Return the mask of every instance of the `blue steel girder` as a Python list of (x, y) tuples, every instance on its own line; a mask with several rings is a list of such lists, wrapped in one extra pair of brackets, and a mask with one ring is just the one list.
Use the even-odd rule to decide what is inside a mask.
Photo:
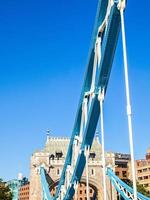
[[(112, 170), (113, 169), (107, 168), (107, 174), (115, 188), (122, 197), (126, 200), (130, 199), (133, 200), (134, 200), (133, 188), (132, 188), (125, 183), (116, 176)], [(150, 198), (147, 197), (138, 192), (137, 195), (137, 199), (140, 200), (150, 200)]]
[[(100, 110), (98, 98), (99, 89), (104, 88), (106, 93), (106, 90), (110, 75), (112, 65), (120, 28), (120, 12), (117, 7), (118, 2), (116, 0), (111, 9), (109, 19), (107, 24), (107, 28), (104, 29), (102, 40), (101, 53), (101, 59), (100, 64), (97, 71), (95, 87), (94, 94), (88, 114), (87, 124), (84, 131), (83, 140), (81, 146), (81, 152), (78, 156), (70, 184), (66, 192), (64, 199), (66, 200), (72, 199), (74, 192), (74, 181), (80, 181), (85, 165), (85, 158), (84, 154), (85, 146), (89, 146), (91, 147), (93, 140), (98, 120), (100, 114)], [(67, 166), (71, 164), (72, 158), (72, 152), (73, 144), (75, 136), (79, 134), (80, 128), (81, 119), (82, 111), (82, 105), (86, 92), (90, 91), (91, 84), (92, 78), (93, 67), (95, 52), (94, 50), (98, 32), (99, 27), (102, 23), (106, 15), (108, 4), (108, 0), (100, 0), (98, 4), (98, 8), (96, 18), (91, 46), (89, 53), (87, 68), (85, 75), (84, 82), (79, 103), (77, 113), (73, 130), (64, 166), (61, 176), (56, 195), (53, 199), (57, 199), (59, 195), (61, 187), (64, 183)]]
[(84, 79), (83, 87), (81, 93), (78, 107), (74, 125), (70, 142), (67, 154), (65, 163), (62, 172), (60, 180), (56, 194), (57, 197), (60, 190), (61, 186), (64, 182), (65, 174), (67, 166), (68, 165), (71, 163), (72, 148), (75, 135), (79, 133), (81, 119), (82, 109), (82, 104), (85, 93), (86, 92), (90, 90), (90, 87), (92, 78), (92, 74), (94, 58), (94, 49), (97, 36), (98, 28), (99, 26), (103, 21), (105, 17), (107, 8), (108, 0), (100, 0), (98, 4), (97, 12), (96, 17), (93, 34), (91, 45), (89, 52), (88, 61)]
[[(82, 175), (85, 165), (85, 159), (84, 152), (85, 146), (89, 146), (91, 147), (93, 140), (98, 120), (100, 112), (100, 110), (98, 98), (98, 92), (100, 87), (104, 87), (106, 89), (110, 73), (111, 64), (112, 64), (114, 50), (116, 46), (116, 43), (118, 35), (119, 30), (120, 18), (119, 12), (116, 6), (114, 6), (111, 12), (111, 20), (108, 26), (107, 38), (104, 41), (104, 46), (101, 48), (104, 48), (104, 52), (102, 49), (103, 54), (102, 55), (102, 60), (100, 65), (99, 74), (96, 87), (95, 94), (95, 96), (92, 101), (89, 113), (88, 118), (87, 124), (85, 129), (83, 141), (81, 147), (82, 151), (81, 154), (79, 154), (72, 178), (70, 187), (69, 188), (64, 199), (72, 199), (73, 196), (75, 191), (74, 190), (73, 184), (75, 180), (79, 181)], [(115, 36), (113, 33), (114, 31), (116, 34)], [(106, 61), (106, 65), (105, 66), (105, 61)], [(106, 70), (103, 68), (104, 66)], [(111, 47), (111, 48), (108, 47), (112, 46)]]
[(42, 167), (40, 167), (40, 174), (42, 189), (42, 200), (52, 200), (52, 197), (50, 193), (48, 184), (46, 178), (45, 169)]

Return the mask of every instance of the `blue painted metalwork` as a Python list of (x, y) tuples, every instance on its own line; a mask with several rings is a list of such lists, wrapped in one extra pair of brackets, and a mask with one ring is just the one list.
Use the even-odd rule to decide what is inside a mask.
[(40, 172), (41, 182), (42, 188), (43, 196), (42, 200), (52, 200), (52, 197), (50, 193), (48, 184), (46, 179), (45, 170), (43, 167), (40, 167)]
[[(44, 168), (40, 167), (41, 181), (43, 193), (43, 200), (56, 200), (60, 197), (62, 188), (65, 184), (67, 167), (72, 165), (73, 159), (73, 151), (75, 138), (79, 138), (81, 129), (81, 124), (84, 123), (84, 125), (80, 147), (76, 161), (73, 166), (73, 170), (71, 178), (69, 178), (69, 183), (66, 188), (65, 193), (60, 199), (67, 200), (72, 199), (75, 192), (74, 185), (80, 181), (86, 162), (85, 155), (85, 151), (86, 147), (91, 148), (100, 112), (99, 100), (98, 97), (101, 90), (104, 90), (105, 95), (110, 75), (113, 60), (117, 43), (120, 26), (120, 12), (117, 7), (120, 0), (114, 0), (112, 5), (112, 1), (108, 0), (99, 0), (96, 18), (93, 35), (90, 48), (85, 76), (82, 90), (77, 111), (75, 122), (65, 162), (64, 166), (59, 183), (57, 189), (56, 194), (53, 198), (50, 194), (48, 185), (46, 179), (45, 172)], [(131, 194), (131, 198), (133, 195), (133, 190), (114, 175), (112, 171), (108, 168), (107, 173), (110, 178), (116, 189), (125, 199), (129, 199), (126, 194)], [(82, 122), (83, 107), (83, 103), (86, 98), (87, 102), (87, 121)], [(98, 59), (96, 49), (97, 41), (101, 41), (101, 50), (101, 59), (99, 59), (100, 63), (94, 60)], [(141, 200), (150, 200), (150, 199), (138, 193), (138, 199)], [(95, 62), (96, 62), (96, 71), (95, 75), (94, 88), (92, 88), (93, 78)], [(119, 189), (118, 185), (116, 183), (120, 184), (120, 186), (123, 190)]]
[[(116, 176), (112, 170), (113, 169), (107, 168), (107, 174), (109, 177), (111, 181), (115, 188), (122, 197), (126, 200), (130, 199), (134, 199), (133, 194), (133, 189), (130, 187)], [(137, 194), (138, 200), (150, 200), (150, 198), (149, 198), (145, 196), (140, 193)]]
[[(79, 182), (83, 172), (85, 165), (85, 154), (84, 156), (85, 147), (87, 146), (91, 147), (93, 140), (98, 120), (100, 112), (98, 97), (99, 92), (102, 88), (106, 91), (107, 86), (110, 74), (112, 63), (114, 55), (119, 32), (120, 28), (120, 15), (119, 11), (117, 7), (118, 1), (115, 1), (112, 7), (111, 6), (110, 15), (107, 24), (102, 31), (99, 31), (99, 27), (103, 23), (107, 13), (109, 0), (99, 0), (96, 18), (92, 40), (88, 58), (87, 69), (85, 75), (84, 82), (82, 90), (78, 108), (74, 126), (68, 150), (64, 167), (61, 176), (60, 180), (54, 200), (57, 199), (60, 194), (61, 186), (65, 184), (65, 179), (67, 166), (71, 165), (72, 159), (73, 144), (76, 136), (79, 136), (81, 122), (82, 110), (82, 106), (84, 98), (86, 98), (87, 93), (90, 92), (91, 88), (93, 70), (95, 54), (95, 46), (98, 38), (101, 38), (101, 60), (96, 72), (96, 76), (95, 85), (93, 93), (93, 97), (91, 100), (87, 116), (87, 122), (83, 132), (83, 139), (81, 145), (79, 154), (74, 168), (72, 177), (64, 198), (65, 200), (72, 199), (75, 191), (74, 188), (74, 184), (76, 181)], [(47, 188), (45, 180), (42, 180), (42, 184), (45, 184), (44, 188)], [(89, 105), (89, 99), (88, 102)]]
[[(83, 140), (81, 146), (81, 154), (79, 154), (77, 160), (69, 187), (67, 191), (64, 199), (71, 199), (74, 194), (74, 181), (80, 181), (81, 176), (85, 166), (85, 158), (84, 154), (85, 146), (89, 146), (91, 147), (93, 140), (100, 112), (98, 97), (99, 89), (104, 88), (106, 93), (106, 90), (110, 74), (113, 59), (114, 55), (119, 32), (120, 28), (120, 15), (119, 11), (117, 7), (117, 2), (111, 7), (110, 15), (107, 26), (102, 34), (102, 51), (101, 49), (102, 55), (100, 65), (97, 71), (96, 77), (96, 81), (94, 93), (94, 97), (92, 100), (91, 105), (88, 112), (88, 118), (86, 126), (84, 132)], [(98, 30), (100, 25), (102, 24), (104, 19), (106, 15), (108, 4), (108, 0), (101, 0), (98, 5), (98, 9), (96, 19), (92, 42), (89, 55), (88, 63), (83, 86), (79, 103), (77, 114), (68, 151), (65, 164), (64, 166), (56, 195), (54, 198), (55, 200), (57, 198), (60, 192), (61, 185), (64, 184), (65, 178), (66, 169), (68, 165), (71, 165), (72, 151), (74, 139), (77, 134), (79, 136), (82, 111), (82, 106), (83, 100), (86, 95), (86, 93), (90, 91), (92, 76), (95, 52), (94, 51), (96, 40), (99, 34)]]

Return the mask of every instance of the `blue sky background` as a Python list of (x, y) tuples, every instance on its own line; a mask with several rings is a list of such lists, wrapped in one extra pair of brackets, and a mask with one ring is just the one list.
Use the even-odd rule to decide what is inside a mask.
[[(70, 136), (74, 121), (83, 79), (93, 27), (96, 12), (97, 0), (61, 0), (57, 1), (53, 0), (28, 0), (24, 1), (16, 0), (6, 0), (0, 2), (0, 158), (0, 176), (6, 180), (17, 177), (18, 172), (22, 172), (24, 175), (29, 176), (29, 171), (30, 157), (34, 150), (43, 148), (46, 138), (46, 129), (49, 128), (52, 132), (52, 136)], [(129, 0), (127, 6), (125, 18), (126, 24), (128, 55), (130, 83), (131, 87), (131, 96), (133, 108), (133, 117), (135, 144), (135, 152), (136, 158), (143, 158), (148, 147), (150, 147), (150, 119), (149, 114), (150, 110), (149, 106), (150, 98), (150, 56), (149, 52), (150, 38), (150, 21), (149, 2), (144, 3), (140, 3), (135, 0)], [(108, 150), (128, 153), (129, 151), (126, 110), (121, 40), (119, 40), (105, 102), (105, 117), (106, 149)]]

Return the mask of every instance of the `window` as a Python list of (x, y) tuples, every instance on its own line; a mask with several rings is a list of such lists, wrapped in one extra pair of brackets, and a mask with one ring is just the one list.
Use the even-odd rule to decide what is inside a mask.
[(119, 176), (119, 172), (117, 171), (116, 170), (116, 175)]
[(147, 170), (147, 168), (143, 169), (143, 172), (146, 172)]
[(95, 174), (95, 170), (93, 169), (91, 169), (91, 173), (90, 173), (93, 177)]
[(123, 178), (124, 177), (128, 176), (127, 175), (127, 172), (126, 171), (122, 171)]
[(54, 156), (55, 158), (54, 154), (51, 154), (49, 158), (49, 162), (50, 160), (54, 160)]
[(90, 189), (90, 193), (92, 193), (92, 189)]
[(63, 154), (62, 151), (57, 151), (56, 150), (55, 155), (58, 161), (61, 157), (62, 159)]
[(55, 174), (60, 175), (60, 170), (61, 169), (57, 168), (57, 173)]
[(90, 152), (89, 159), (90, 157), (93, 161), (96, 155), (95, 152)]
[(80, 194), (82, 194), (82, 190), (80, 190)]
[(148, 184), (144, 184), (144, 187), (148, 187), (150, 185)]
[(142, 173), (142, 170), (138, 170), (138, 173)]

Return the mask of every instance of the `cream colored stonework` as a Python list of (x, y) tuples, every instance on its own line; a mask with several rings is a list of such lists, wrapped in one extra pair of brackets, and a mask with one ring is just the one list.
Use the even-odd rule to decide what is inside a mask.
[[(136, 177), (139, 184), (143, 186), (146, 190), (150, 192), (150, 149), (148, 149), (147, 152), (146, 156), (145, 154), (145, 159), (136, 160), (135, 162), (136, 172)], [(129, 162), (128, 165), (128, 169), (129, 179), (132, 180), (132, 173), (131, 162)]]
[[(40, 151), (36, 151), (31, 157), (30, 172), (30, 200), (42, 200), (42, 193), (40, 181), (39, 168), (40, 166), (44, 166), (47, 172), (54, 182), (57, 182), (60, 178), (61, 173), (64, 163), (66, 155), (69, 142), (69, 138), (61, 138), (47, 137), (47, 140), (44, 149)], [(97, 188), (98, 192), (97, 198), (98, 200), (102, 200), (103, 199), (102, 184), (102, 172), (101, 151), (101, 145), (98, 140), (99, 139), (95, 138), (90, 152), (96, 153), (95, 154), (95, 158), (89, 158), (89, 179), (90, 184), (91, 184)], [(116, 194), (108, 179), (107, 180), (107, 188), (108, 192), (107, 194), (108, 200), (116, 199)], [(109, 165), (114, 166), (115, 164), (114, 154), (112, 153), (106, 153), (106, 164)], [(62, 152), (63, 154), (62, 158), (58, 160), (55, 156), (56, 152)], [(82, 176), (82, 182), (86, 182), (86, 178), (85, 169)], [(53, 156), (54, 155), (55, 159), (51, 159)]]

